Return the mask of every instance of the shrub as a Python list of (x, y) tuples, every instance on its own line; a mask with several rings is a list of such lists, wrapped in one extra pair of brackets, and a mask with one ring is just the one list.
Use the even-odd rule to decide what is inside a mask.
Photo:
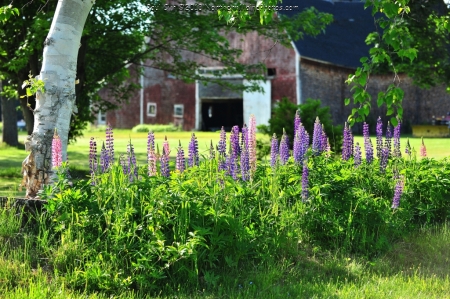
[[(257, 128), (262, 132), (271, 136), (275, 133), (279, 139), (280, 138), (284, 128), (289, 138), (291, 146), (294, 135), (294, 122), (293, 122), (296, 111), (299, 110), (302, 124), (309, 133), (312, 134), (316, 117), (319, 117), (320, 121), (325, 126), (325, 131), (330, 141), (331, 149), (335, 152), (339, 152), (342, 145), (342, 125), (333, 126), (329, 107), (321, 107), (321, 103), (320, 100), (307, 99), (304, 104), (296, 105), (284, 97), (273, 110), (271, 119), (269, 121), (269, 126), (261, 125)], [(312, 138), (309, 139), (312, 143)]]

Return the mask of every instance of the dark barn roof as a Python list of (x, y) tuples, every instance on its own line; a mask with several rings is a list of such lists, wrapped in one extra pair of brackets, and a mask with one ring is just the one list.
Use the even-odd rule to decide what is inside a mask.
[(367, 35), (372, 32), (376, 31), (374, 20), (370, 8), (364, 10), (364, 2), (334, 2), (319, 0), (283, 0), (282, 6), (297, 5), (299, 10), (293, 11), (279, 11), (284, 15), (291, 16), (306, 8), (314, 6), (318, 11), (329, 13), (333, 15), (333, 22), (325, 28), (325, 32), (315, 37), (305, 36), (301, 39), (294, 42), (295, 46), (301, 57), (307, 58), (344, 67), (355, 68), (361, 65), (360, 58), (369, 55), (369, 47), (365, 42)]

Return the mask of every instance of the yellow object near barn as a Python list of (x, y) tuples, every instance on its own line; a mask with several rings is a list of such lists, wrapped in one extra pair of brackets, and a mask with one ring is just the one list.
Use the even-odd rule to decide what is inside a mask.
[(412, 128), (412, 133), (414, 137), (450, 137), (450, 129), (448, 126), (444, 125), (413, 125)]

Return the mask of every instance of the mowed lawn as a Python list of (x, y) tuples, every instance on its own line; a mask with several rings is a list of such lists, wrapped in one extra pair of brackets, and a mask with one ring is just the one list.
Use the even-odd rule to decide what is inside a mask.
[[(0, 196), (11, 195), (20, 196), (24, 192), (18, 192), (18, 187), (21, 181), (20, 172), (22, 162), (28, 153), (22, 148), (17, 148), (9, 147), (4, 144), (0, 144)], [(76, 178), (80, 178), (85, 176), (89, 168), (89, 145), (91, 136), (97, 143), (97, 151), (100, 152), (101, 147), (105, 139), (105, 132), (86, 132), (84, 136), (68, 146), (68, 155), (70, 168), (74, 171)], [(147, 146), (147, 133), (134, 133), (129, 130), (114, 130), (114, 146), (116, 159), (122, 154), (126, 154), (127, 150), (127, 145), (131, 142), (134, 147), (138, 164), (142, 165), (146, 164)], [(192, 132), (163, 132), (159, 133), (155, 133), (155, 143), (161, 151), (163, 142), (166, 136), (169, 143), (171, 160), (173, 161), (176, 155), (179, 142), (180, 141), (187, 157), (188, 153), (188, 145), (191, 139)], [(450, 138), (430, 138), (425, 140), (428, 157), (439, 159), (446, 157), (450, 157)], [(208, 156), (211, 142), (216, 145), (220, 137), (219, 132), (195, 132), (198, 142), (200, 155)], [(409, 138), (411, 146), (415, 149), (419, 159), (421, 140), (420, 138)], [(364, 143), (362, 136), (355, 136), (355, 144), (358, 142), (363, 149)], [(401, 144), (403, 154), (406, 144), (406, 137), (402, 137)], [(258, 133), (257, 138), (261, 139), (270, 140), (267, 136)], [(21, 144), (25, 140), (25, 136), (22, 132), (19, 137)], [(372, 136), (372, 145), (376, 148), (376, 140)]]

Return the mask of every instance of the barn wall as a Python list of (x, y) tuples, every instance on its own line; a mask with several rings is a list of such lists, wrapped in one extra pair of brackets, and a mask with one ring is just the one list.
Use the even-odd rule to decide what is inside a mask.
[[(352, 106), (345, 106), (344, 102), (345, 98), (351, 98), (350, 87), (345, 82), (349, 74), (352, 74), (353, 70), (316, 62), (305, 59), (301, 59), (300, 76), (302, 84), (302, 99), (306, 100), (307, 98), (320, 99), (323, 105), (329, 105), (334, 124), (344, 124), (348, 116), (351, 112)], [(404, 90), (405, 94), (403, 102), (403, 107), (404, 111), (403, 116), (404, 129), (410, 132), (410, 126), (414, 124), (423, 124), (430, 123), (432, 116), (441, 116), (446, 114), (450, 109), (450, 95), (446, 93), (446, 86), (440, 86), (434, 87), (428, 90), (421, 89), (413, 84), (411, 79), (404, 75), (400, 75), (401, 82), (400, 87)], [(380, 91), (385, 91), (393, 79), (393, 75), (371, 75), (369, 81), (368, 91), (372, 97), (372, 108), (366, 122), (373, 125), (380, 115), (386, 124), (387, 121), (385, 106), (378, 108), (376, 102), (377, 96)]]

